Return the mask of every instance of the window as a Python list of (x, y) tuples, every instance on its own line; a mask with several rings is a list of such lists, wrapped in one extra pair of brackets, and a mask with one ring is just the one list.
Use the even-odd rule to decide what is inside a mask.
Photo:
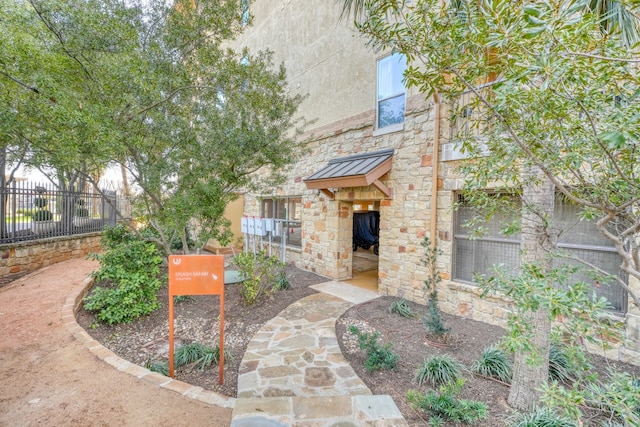
[(405, 89), (403, 81), (403, 75), (406, 68), (406, 60), (403, 54), (393, 54), (378, 60), (377, 95), (377, 128), (381, 128), (396, 124), (400, 124), (404, 121), (405, 101)]
[[(505, 236), (500, 231), (504, 224), (513, 222), (515, 216), (506, 214), (494, 216), (490, 222), (484, 224), (486, 233), (478, 237), (471, 235), (471, 230), (463, 226), (467, 221), (475, 217), (476, 211), (461, 195), (458, 200), (460, 205), (457, 211), (454, 226), (453, 271), (453, 280), (472, 283), (474, 273), (489, 273), (494, 265), (501, 264), (516, 271), (520, 265), (520, 234)], [(579, 208), (558, 196), (555, 204), (554, 223), (564, 231), (558, 242), (558, 248), (586, 261), (613, 275), (617, 275), (626, 281), (626, 275), (619, 269), (620, 258), (612, 244), (597, 229), (594, 223), (578, 219)], [(613, 307), (614, 312), (624, 313), (627, 308), (627, 296), (625, 291), (615, 283), (598, 283), (594, 288), (597, 297), (605, 297)], [(557, 262), (566, 264), (578, 262), (560, 258)], [(589, 282), (588, 278), (579, 274), (574, 279)], [(498, 197), (510, 198), (514, 201), (512, 195), (502, 195)]]
[(300, 197), (285, 197), (281, 198), (266, 198), (261, 201), (261, 216), (265, 218), (273, 218), (277, 219), (276, 231), (272, 236), (274, 242), (281, 242), (282, 238), (286, 237), (286, 245), (301, 247), (301, 224), (302, 202)]

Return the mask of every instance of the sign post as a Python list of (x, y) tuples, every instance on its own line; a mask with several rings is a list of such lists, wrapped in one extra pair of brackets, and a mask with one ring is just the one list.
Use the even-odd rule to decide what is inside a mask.
[(219, 338), (220, 342), (219, 379), (221, 385), (224, 381), (224, 260), (224, 255), (169, 255), (168, 305), (169, 317), (169, 376), (174, 378), (174, 296), (181, 295), (220, 295), (220, 329)]

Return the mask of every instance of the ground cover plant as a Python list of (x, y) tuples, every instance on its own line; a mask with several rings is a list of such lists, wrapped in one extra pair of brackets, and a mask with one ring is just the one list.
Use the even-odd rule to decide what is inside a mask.
[[(436, 347), (425, 341), (428, 331), (419, 317), (405, 317), (389, 312), (389, 306), (399, 298), (381, 297), (375, 300), (350, 308), (336, 323), (336, 334), (344, 356), (374, 394), (390, 394), (410, 426), (425, 427), (441, 418), (443, 427), (460, 425), (450, 419), (412, 406), (407, 395), (408, 390), (415, 390), (423, 395), (433, 392), (437, 394), (439, 403), (446, 402), (448, 398), (439, 387), (432, 387), (427, 384), (420, 386), (415, 379), (416, 371), (426, 357), (447, 354), (465, 367), (462, 375), (464, 382), (460, 390), (450, 396), (456, 401), (477, 401), (486, 405), (487, 417), (474, 424), (489, 427), (510, 426), (515, 414), (506, 403), (509, 385), (473, 374), (470, 368), (481, 356), (487, 345), (497, 343), (505, 332), (502, 328), (441, 312), (443, 320), (452, 331), (449, 348)], [(285, 272), (291, 288), (275, 292), (251, 306), (246, 305), (239, 285), (225, 285), (225, 358), (224, 385), (218, 384), (218, 371), (215, 363), (201, 370), (199, 364), (184, 365), (176, 369), (176, 379), (230, 396), (236, 395), (238, 369), (247, 344), (261, 325), (292, 303), (316, 291), (308, 287), (327, 279), (288, 265)], [(161, 286), (158, 291), (159, 309), (130, 323), (110, 326), (99, 322), (94, 329), (95, 318), (92, 313), (82, 310), (78, 314), (78, 322), (97, 340), (123, 358), (139, 365), (148, 367), (166, 358), (168, 329), (167, 297), (166, 286)], [(218, 345), (218, 305), (216, 296), (194, 296), (176, 304), (176, 345), (200, 344), (214, 348)], [(380, 334), (380, 346), (391, 342), (391, 348), (398, 357), (396, 369), (368, 371), (365, 367), (366, 353), (361, 350), (356, 336), (348, 332), (349, 326), (355, 326), (362, 332)], [(622, 376), (611, 385), (601, 384), (612, 397), (619, 396), (619, 391), (628, 389), (640, 375), (640, 368), (593, 358), (593, 372), (601, 373), (606, 378), (608, 368), (628, 372), (628, 376)], [(612, 403), (600, 402), (607, 414), (624, 412), (624, 405)], [(405, 301), (412, 313), (424, 313), (427, 306)], [(585, 425), (601, 426), (594, 421)], [(592, 396), (602, 396), (602, 392), (594, 392)], [(626, 402), (638, 406), (637, 402)]]

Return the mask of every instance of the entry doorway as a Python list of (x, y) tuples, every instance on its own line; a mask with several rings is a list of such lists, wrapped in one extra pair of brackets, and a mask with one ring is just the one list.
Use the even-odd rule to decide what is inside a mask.
[(377, 292), (378, 288), (379, 228), (379, 201), (371, 200), (360, 200), (353, 202), (353, 228), (352, 263), (352, 279), (346, 280), (349, 284)]

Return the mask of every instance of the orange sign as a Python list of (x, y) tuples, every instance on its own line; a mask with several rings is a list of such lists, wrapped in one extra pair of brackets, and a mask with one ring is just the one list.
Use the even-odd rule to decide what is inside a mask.
[(169, 314), (169, 376), (174, 377), (174, 315), (173, 302), (174, 296), (183, 295), (220, 295), (220, 346), (219, 380), (221, 385), (225, 379), (223, 375), (224, 365), (224, 256), (220, 255), (171, 255), (168, 260), (169, 266), (168, 296), (169, 302), (168, 308)]

